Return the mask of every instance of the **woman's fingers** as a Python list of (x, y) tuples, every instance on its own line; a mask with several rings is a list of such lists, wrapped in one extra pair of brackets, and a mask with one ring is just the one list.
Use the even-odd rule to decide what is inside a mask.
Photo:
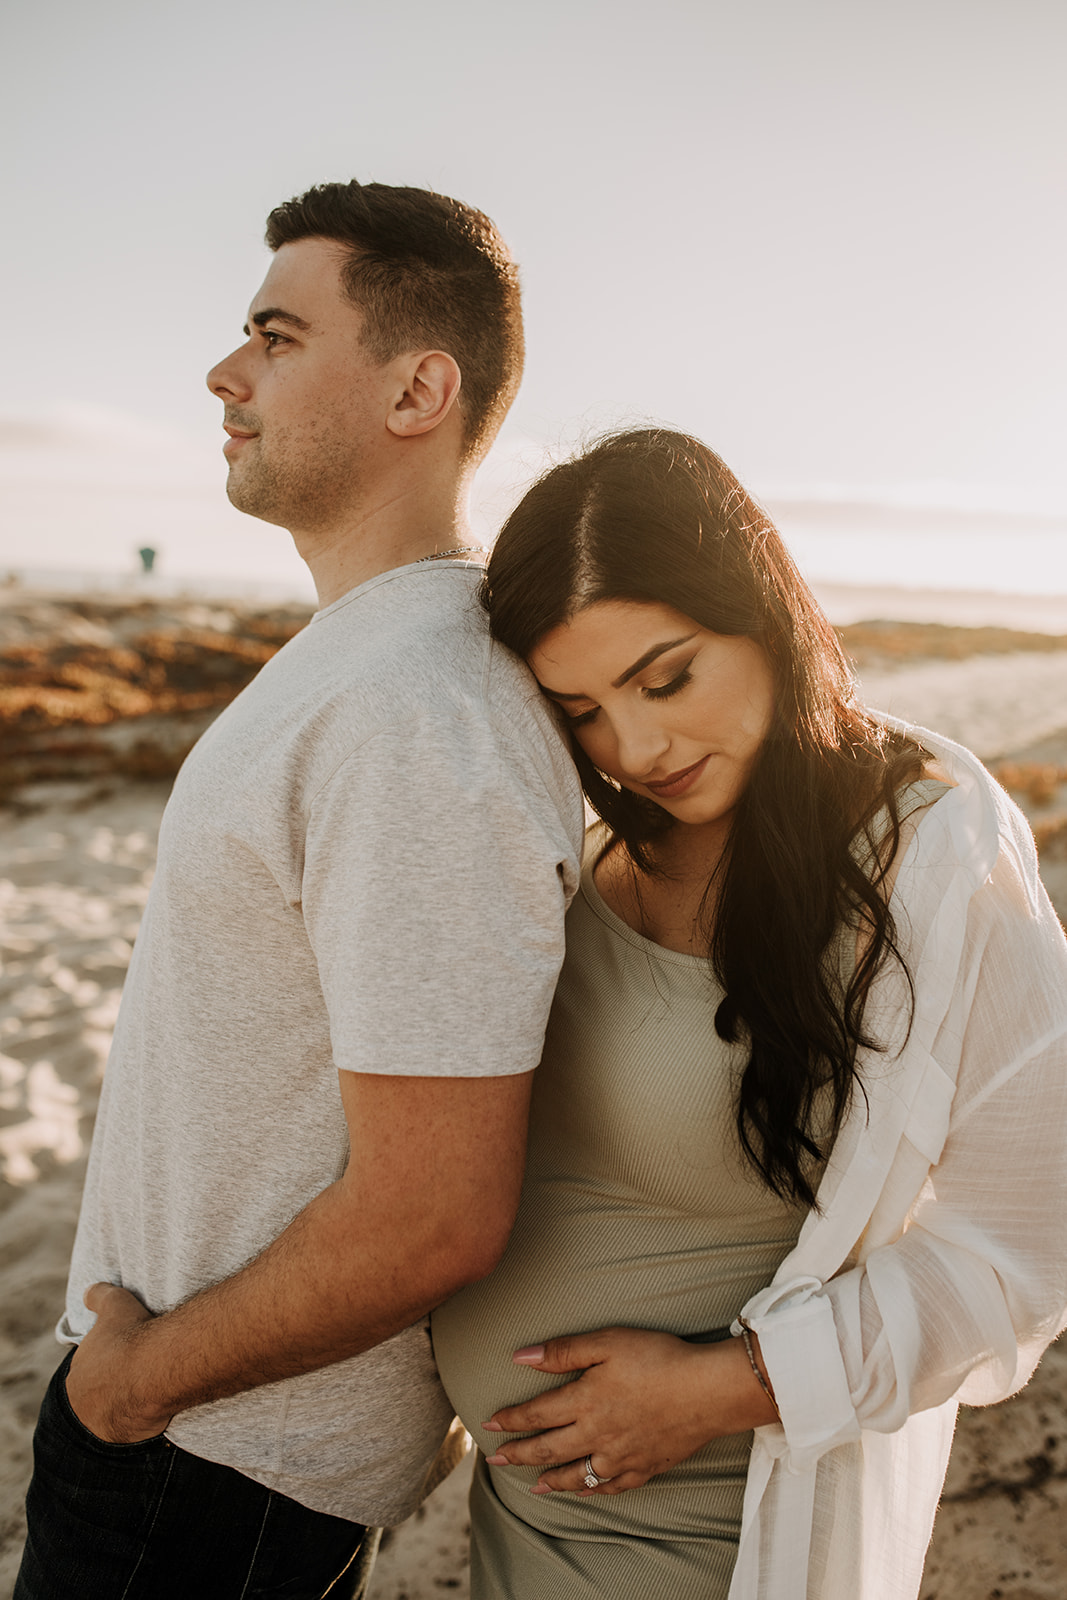
[[(612, 1328), (587, 1334), (563, 1336), (516, 1351), (512, 1358), (514, 1362), (550, 1374), (582, 1373), (597, 1366), (611, 1355), (620, 1333), (624, 1336), (630, 1331)], [(575, 1394), (570, 1384), (545, 1391), (527, 1403), (501, 1409), (484, 1426), (487, 1430), (526, 1433), (563, 1426), (575, 1420)]]
[[(507, 1439), (488, 1460), (496, 1467), (524, 1466), (540, 1468), (539, 1492), (616, 1493), (638, 1486), (684, 1461), (714, 1438), (765, 1422), (769, 1403), (752, 1372), (740, 1340), (696, 1345), (671, 1335), (644, 1330), (613, 1328), (557, 1340), (517, 1353), (517, 1359), (539, 1372), (575, 1373), (571, 1380), (524, 1403), (497, 1411), (487, 1428), (527, 1437)], [(595, 1474), (611, 1484), (585, 1486), (584, 1460), (590, 1454)]]
[(569, 1426), (540, 1433), (527, 1438), (510, 1440), (486, 1460), (491, 1466), (520, 1465), (543, 1467), (571, 1462), (580, 1447), (574, 1427)]
[(491, 1432), (529, 1433), (561, 1428), (575, 1422), (577, 1415), (574, 1397), (568, 1394), (573, 1385), (566, 1385), (559, 1389), (549, 1390), (522, 1404), (505, 1408), (495, 1413), (490, 1422), (483, 1425)]
[(602, 1360), (609, 1349), (614, 1330), (602, 1330), (589, 1334), (563, 1336), (547, 1340), (544, 1344), (526, 1347), (515, 1352), (512, 1358), (515, 1363), (535, 1367), (539, 1370), (552, 1373), (562, 1373), (584, 1370)]
[(648, 1481), (650, 1474), (633, 1471), (625, 1471), (609, 1477), (598, 1471), (602, 1481), (598, 1486), (588, 1487), (585, 1482), (586, 1468), (585, 1459), (543, 1472), (531, 1491), (535, 1494), (546, 1494), (552, 1492), (569, 1492), (584, 1497), (599, 1495), (613, 1495), (641, 1486)]
[[(539, 1465), (546, 1461), (553, 1462), (539, 1477), (531, 1492), (538, 1494), (563, 1491), (586, 1496), (597, 1494), (616, 1494), (644, 1484), (652, 1474), (648, 1471), (624, 1470), (612, 1474), (607, 1456), (598, 1451), (579, 1460), (565, 1461), (564, 1456), (574, 1447), (568, 1437), (574, 1430), (560, 1430), (553, 1434), (543, 1435), (534, 1440), (511, 1441), (497, 1453), (486, 1458), (489, 1466), (504, 1466)], [(593, 1474), (602, 1481), (592, 1487), (586, 1482), (590, 1461)]]

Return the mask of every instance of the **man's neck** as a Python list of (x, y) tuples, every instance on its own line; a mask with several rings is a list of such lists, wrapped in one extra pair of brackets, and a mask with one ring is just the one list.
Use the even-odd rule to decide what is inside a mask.
[(383, 573), (414, 562), (437, 552), (473, 544), (467, 517), (467, 481), (440, 494), (408, 494), (384, 500), (372, 508), (360, 507), (347, 519), (328, 528), (294, 530), (293, 535), (298, 551), (310, 569), (316, 587), (320, 608), (324, 608), (362, 584)]

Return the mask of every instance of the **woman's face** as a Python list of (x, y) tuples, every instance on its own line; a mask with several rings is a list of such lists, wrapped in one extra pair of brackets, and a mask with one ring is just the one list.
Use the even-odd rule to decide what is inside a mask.
[(635, 793), (651, 798), (680, 822), (702, 825), (727, 818), (742, 795), (774, 715), (774, 688), (771, 667), (762, 647), (748, 637), (716, 635), (667, 605), (629, 601), (602, 601), (590, 605), (544, 637), (532, 652), (528, 662), (546, 694), (562, 708), (578, 742), (596, 767)]

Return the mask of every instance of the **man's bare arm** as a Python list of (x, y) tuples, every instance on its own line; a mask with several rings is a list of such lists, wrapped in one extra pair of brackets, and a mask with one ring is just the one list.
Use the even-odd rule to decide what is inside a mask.
[(125, 1290), (97, 1284), (86, 1297), (98, 1320), (77, 1350), (67, 1380), (69, 1400), (84, 1425), (104, 1440), (126, 1442), (158, 1434), (177, 1411), (335, 1362), (370, 1348), (415, 1321), (455, 1291), (491, 1271), (507, 1242), (520, 1194), (532, 1073), (488, 1078), (422, 1078), (341, 1072), (339, 1077), (352, 1148), (346, 1173), (302, 1210), (274, 1242), (241, 1271), (164, 1315), (151, 1318)]

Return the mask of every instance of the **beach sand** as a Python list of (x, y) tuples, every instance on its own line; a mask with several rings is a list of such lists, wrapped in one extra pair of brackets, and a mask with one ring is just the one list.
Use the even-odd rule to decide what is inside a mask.
[[(81, 649), (56, 656), (56, 629), (79, 631), (60, 604), (7, 595), (0, 604), (0, 659), (22, 649), (20, 682), (37, 684), (36, 710), (7, 716), (7, 771), (20, 762), (0, 813), (0, 1597), (9, 1595), (18, 1561), (30, 1437), (38, 1401), (60, 1353), (51, 1333), (62, 1303), (92, 1121), (126, 967), (153, 872), (156, 835), (174, 761), (256, 661), (256, 639), (269, 651), (303, 619), (296, 611), (269, 627), (239, 608), (215, 606), (190, 618), (180, 606), (136, 616), (121, 601), (111, 616), (83, 615)], [(922, 1592), (926, 1600), (1064, 1600), (1067, 1581), (1067, 1345), (1058, 1345), (1021, 1396), (984, 1412), (963, 1411)], [(984, 653), (966, 656), (967, 636), (934, 631), (861, 639), (855, 650), (868, 702), (961, 739), (993, 763), (1030, 815), (1042, 847), (1042, 871), (1061, 917), (1067, 917), (1067, 639), (1052, 648), (1018, 648), (1018, 640), (971, 635)], [(465, 1483), (469, 1468), (462, 1468), (406, 1526), (388, 1536), (372, 1587), (373, 1600), (420, 1600), (467, 1593)], [(134, 651), (147, 633), (158, 640), (152, 703), (99, 718), (101, 704), (119, 702), (145, 666), (107, 652)], [(194, 637), (195, 649), (165, 651), (184, 629)]]

